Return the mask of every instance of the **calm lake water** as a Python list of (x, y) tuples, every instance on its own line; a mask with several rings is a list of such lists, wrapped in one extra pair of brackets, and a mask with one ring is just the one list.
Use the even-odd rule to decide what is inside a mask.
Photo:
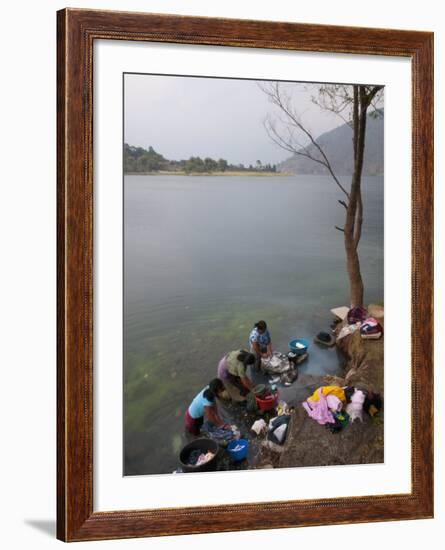
[[(126, 176), (124, 190), (124, 389), (125, 475), (171, 473), (177, 466), (177, 456), (184, 442), (183, 415), (192, 398), (216, 373), (218, 361), (228, 351), (247, 346), (248, 336), (254, 322), (264, 318), (270, 327), (274, 349), (286, 352), (288, 340), (296, 336), (311, 339), (318, 331), (328, 329), (332, 318), (330, 308), (348, 304), (348, 289), (342, 233), (333, 227), (344, 222), (344, 208), (336, 202), (343, 196), (330, 178), (322, 176), (261, 177)], [(383, 177), (365, 177), (363, 181), (364, 225), (359, 249), (367, 303), (383, 300)], [(334, 350), (324, 350), (312, 345), (308, 361), (300, 369), (300, 373), (319, 374), (339, 372), (339, 358)], [(290, 400), (298, 388), (298, 381), (286, 391), (285, 399)]]

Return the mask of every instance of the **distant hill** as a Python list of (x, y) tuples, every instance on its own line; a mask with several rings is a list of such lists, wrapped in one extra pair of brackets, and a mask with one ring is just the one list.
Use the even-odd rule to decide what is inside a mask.
[[(344, 124), (319, 136), (316, 142), (321, 146), (333, 168), (334, 172), (340, 176), (351, 175), (353, 171), (352, 137), (353, 133), (350, 126)], [(369, 175), (382, 174), (384, 165), (384, 122), (383, 109), (376, 118), (371, 113), (367, 119), (363, 175)], [(294, 155), (277, 166), (277, 171), (298, 174), (328, 174), (326, 168), (318, 163), (299, 155)], [(308, 150), (315, 156), (320, 156), (313, 144)]]

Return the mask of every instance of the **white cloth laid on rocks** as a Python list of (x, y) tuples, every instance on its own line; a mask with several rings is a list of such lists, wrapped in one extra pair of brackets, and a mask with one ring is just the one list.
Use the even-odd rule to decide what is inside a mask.
[(260, 419), (256, 421), (255, 421), (253, 425), (251, 426), (251, 430), (255, 432), (258, 435), (267, 429), (267, 425), (264, 419)]

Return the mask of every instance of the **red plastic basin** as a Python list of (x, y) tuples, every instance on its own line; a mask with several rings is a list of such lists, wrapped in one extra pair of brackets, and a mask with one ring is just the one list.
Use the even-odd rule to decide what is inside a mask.
[(265, 399), (261, 399), (256, 396), (255, 395), (255, 399), (259, 409), (262, 411), (268, 411), (274, 408), (277, 403), (278, 399), (278, 394), (274, 394), (274, 395), (267, 396)]

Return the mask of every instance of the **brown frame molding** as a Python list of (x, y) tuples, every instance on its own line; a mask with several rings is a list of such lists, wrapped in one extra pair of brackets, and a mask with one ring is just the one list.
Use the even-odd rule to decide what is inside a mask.
[[(433, 158), (433, 33), (424, 32), (194, 17), (71, 9), (57, 12), (57, 140), (58, 212), (57, 229), (58, 275), (57, 490), (57, 537), (63, 541), (89, 540), (228, 531), (425, 518), (433, 517)], [(415, 415), (412, 422), (412, 491), (408, 494), (274, 502), (186, 508), (104, 512), (93, 512), (93, 235), (92, 96), (93, 42), (97, 39), (167, 42), (291, 50), (409, 57), (412, 61), (412, 313), (412, 398)]]

